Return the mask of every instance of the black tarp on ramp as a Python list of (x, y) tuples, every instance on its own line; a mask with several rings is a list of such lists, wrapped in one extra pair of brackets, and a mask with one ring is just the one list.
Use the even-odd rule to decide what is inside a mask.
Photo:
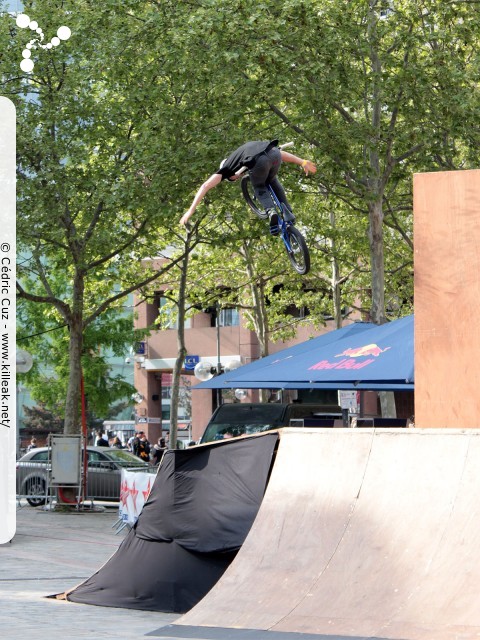
[(149, 497), (135, 526), (129, 533), (115, 554), (90, 578), (62, 597), (78, 603), (166, 612), (186, 612), (206, 594), (222, 575), (243, 543), (255, 518), (264, 495), (278, 434), (270, 433), (181, 450), (170, 450), (166, 452)]

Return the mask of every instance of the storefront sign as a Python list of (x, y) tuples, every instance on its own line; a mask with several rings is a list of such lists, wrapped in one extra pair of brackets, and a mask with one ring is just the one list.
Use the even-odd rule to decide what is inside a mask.
[(193, 370), (200, 360), (200, 356), (198, 355), (188, 355), (185, 357), (184, 364), (184, 368), (187, 370)]
[(146, 353), (146, 343), (142, 341), (143, 342), (137, 342), (135, 345), (135, 353), (138, 355), (145, 355)]

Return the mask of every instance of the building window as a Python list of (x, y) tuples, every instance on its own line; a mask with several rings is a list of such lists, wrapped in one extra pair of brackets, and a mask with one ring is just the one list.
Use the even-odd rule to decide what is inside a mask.
[(311, 314), (310, 313), (309, 309), (305, 306), (298, 307), (293, 304), (286, 307), (285, 314), (297, 319), (304, 319)]
[(228, 326), (238, 326), (240, 322), (239, 319), (239, 314), (238, 309), (234, 308), (225, 308), (221, 309), (219, 317), (219, 326), (225, 327)]

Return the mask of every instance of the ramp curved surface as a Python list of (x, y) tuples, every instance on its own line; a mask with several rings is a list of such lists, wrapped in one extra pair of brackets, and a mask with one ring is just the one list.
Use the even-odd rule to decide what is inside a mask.
[(256, 520), (240, 552), (219, 582), (196, 607), (177, 621), (178, 625), (238, 628), (331, 635), (348, 638), (354, 636), (400, 640), (471, 640), (480, 638), (480, 431), (443, 430), (351, 429), (308, 430), (286, 429), (281, 433), (281, 443), (268, 488)]

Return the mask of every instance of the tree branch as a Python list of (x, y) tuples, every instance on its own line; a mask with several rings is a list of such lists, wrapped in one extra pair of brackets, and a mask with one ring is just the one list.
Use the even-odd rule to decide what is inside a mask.
[(403, 154), (394, 158), (393, 157), (393, 162), (396, 164), (408, 158), (416, 153), (426, 146), (422, 143), (417, 145), (416, 145), (407, 151)]
[[(163, 274), (168, 272), (181, 262), (184, 256), (182, 254), (174, 260), (170, 259), (169, 263), (163, 267), (161, 271), (157, 272), (141, 281), (133, 284), (122, 291), (107, 299), (91, 314), (84, 319), (83, 326), (85, 327), (90, 324), (114, 302), (143, 287), (157, 279)], [(198, 242), (198, 239), (195, 239), (190, 250), (194, 248)]]
[(145, 218), (135, 232), (128, 240), (108, 254), (90, 263), (85, 267), (84, 272), (89, 271), (107, 262), (117, 255), (123, 252), (127, 248), (129, 247), (136, 241), (147, 224), (148, 220)]
[(43, 296), (29, 293), (25, 291), (21, 284), (17, 281), (16, 283), (17, 295), (19, 297), (33, 302), (49, 304), (55, 306), (67, 322), (68, 323), (71, 317), (71, 311), (68, 305), (61, 300), (54, 296)]

